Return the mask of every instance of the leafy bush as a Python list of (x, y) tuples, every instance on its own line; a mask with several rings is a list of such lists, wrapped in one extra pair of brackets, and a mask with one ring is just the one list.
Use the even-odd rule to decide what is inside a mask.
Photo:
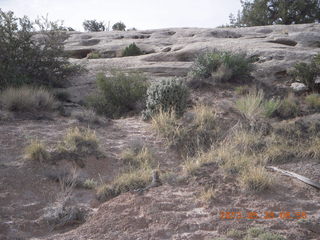
[(263, 107), (264, 109), (263, 113), (265, 117), (270, 117), (268, 118), (275, 116), (275, 115), (277, 111), (281, 105), (281, 101), (278, 99), (273, 98), (268, 100), (267, 100), (263, 103)]
[(239, 13), (237, 19), (231, 18), (230, 22), (232, 26), (257, 26), (279, 24), (291, 24), (312, 23), (316, 22), (320, 20), (320, 8), (318, 0), (298, 1), (297, 0), (289, 1), (256, 0), (252, 1), (248, 0), (243, 0), (245, 1), (241, 1), (242, 9)]
[(49, 111), (53, 110), (55, 106), (55, 101), (53, 95), (47, 90), (43, 88), (36, 88), (24, 86), (19, 88), (8, 88), (3, 91), (0, 96), (0, 105), (5, 109), (11, 111), (26, 112)]
[(236, 53), (228, 52), (223, 52), (215, 50), (216, 51), (206, 53), (198, 57), (195, 61), (190, 74), (192, 78), (199, 78), (206, 83), (219, 82), (226, 82), (238, 79), (242, 79), (249, 76), (253, 68), (252, 62), (250, 58), (247, 58), (245, 54)]
[(57, 90), (53, 92), (53, 96), (58, 100), (63, 102), (67, 102), (70, 101), (70, 93), (66, 91), (62, 90)]
[(176, 79), (167, 79), (161, 81), (155, 82), (148, 88), (147, 93), (146, 110), (144, 113), (144, 117), (147, 118), (158, 112), (159, 112), (160, 108), (164, 112), (173, 111), (179, 116), (181, 116), (185, 110), (187, 106), (188, 90), (186, 86), (180, 80)]
[(305, 84), (310, 90), (315, 91), (320, 91), (320, 87), (318, 83), (317, 85), (315, 81), (318, 75), (319, 77), (320, 75), (320, 54), (318, 54), (312, 59), (311, 63), (297, 63), (294, 67), (294, 71), (293, 69), (292, 73), (296, 81), (299, 81)]
[(122, 55), (125, 56), (134, 56), (141, 55), (142, 53), (139, 47), (136, 47), (138, 46), (134, 43), (130, 44), (128, 47), (124, 48), (126, 49), (124, 50)]
[(320, 95), (318, 94), (311, 94), (307, 96), (306, 96), (305, 100), (310, 109), (318, 110), (319, 112), (320, 108)]
[(0, 8), (0, 50), (1, 54), (0, 59), (0, 90), (9, 86), (19, 86), (23, 84), (29, 84), (51, 86), (61, 86), (66, 82), (66, 78), (80, 70), (79, 66), (70, 64), (64, 52), (64, 42), (67, 37), (66, 32), (61, 30), (61, 26), (56, 22), (51, 22), (46, 19), (38, 20), (33, 24), (27, 17), (19, 18), (14, 17), (13, 11), (3, 12)]
[(293, 94), (289, 94), (288, 97), (287, 97), (281, 101), (281, 104), (277, 112), (277, 115), (281, 118), (285, 119), (294, 117), (298, 116), (300, 112), (300, 108), (299, 104), (297, 100)]
[(125, 31), (126, 27), (126, 25), (122, 22), (118, 22), (116, 23), (112, 26), (112, 29), (115, 31)]
[(122, 72), (113, 72), (113, 76), (107, 78), (103, 73), (97, 74), (97, 80), (98, 94), (89, 96), (88, 101), (89, 106), (93, 108), (98, 114), (102, 114), (108, 117), (117, 118), (131, 111), (138, 109), (138, 105), (145, 101), (146, 93), (148, 84), (145, 77), (139, 73), (132, 73), (126, 74)]
[(105, 28), (104, 22), (99, 22), (96, 20), (86, 20), (83, 22), (83, 26), (85, 31), (94, 32), (105, 31), (106, 27)]

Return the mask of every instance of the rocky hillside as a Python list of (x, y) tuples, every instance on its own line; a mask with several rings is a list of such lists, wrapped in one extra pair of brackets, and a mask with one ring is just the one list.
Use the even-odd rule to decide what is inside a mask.
[[(66, 43), (66, 49), (71, 55), (75, 62), (85, 64), (89, 70), (88, 74), (75, 78), (71, 88), (74, 101), (80, 100), (94, 85), (95, 74), (100, 71), (107, 71), (111, 69), (138, 70), (147, 74), (154, 80), (165, 77), (186, 76), (196, 56), (206, 51), (214, 49), (244, 52), (253, 58), (257, 59), (256, 68), (254, 75), (257, 79), (274, 87), (278, 82), (285, 85), (285, 81), (289, 79), (286, 71), (298, 61), (309, 61), (311, 56), (319, 53), (320, 43), (320, 24), (302, 24), (302, 25), (282, 26), (283, 25), (242, 28), (238, 29), (226, 28), (207, 29), (195, 28), (186, 28), (120, 32), (72, 33)], [(144, 55), (132, 57), (121, 57), (123, 49), (134, 42), (143, 51)], [(100, 52), (102, 59), (87, 59), (87, 55), (92, 52)]]
[[(243, 28), (218, 28), (214, 29), (184, 28), (119, 32), (70, 32), (65, 44), (71, 62), (84, 65), (88, 71), (72, 78), (65, 90), (70, 94), (70, 98), (62, 104), (66, 112), (20, 114), (0, 109), (0, 240), (37, 239), (68, 240), (90, 239), (131, 240), (145, 239), (156, 240), (170, 239), (181, 240), (228, 240), (232, 239), (259, 240), (318, 240), (320, 233), (320, 202), (319, 189), (277, 172), (266, 170), (266, 166), (271, 165), (300, 174), (316, 182), (320, 182), (320, 100), (311, 103), (306, 100), (310, 93), (306, 91), (287, 97), (292, 80), (287, 71), (297, 62), (310, 62), (312, 56), (320, 53), (320, 24), (284, 25)], [(200, 133), (206, 136), (207, 131), (201, 128), (208, 122), (215, 135), (212, 146), (198, 151), (192, 156), (187, 156), (179, 147), (170, 145), (166, 136), (161, 135), (152, 121), (143, 121), (140, 114), (133, 114), (117, 119), (109, 119), (86, 110), (82, 103), (96, 89), (96, 75), (100, 72), (107, 74), (113, 69), (128, 71), (136, 70), (145, 74), (150, 82), (173, 77), (186, 77), (197, 55), (214, 49), (245, 53), (255, 62), (251, 82), (218, 84), (207, 88), (191, 89), (187, 112), (179, 119), (168, 119), (188, 134), (183, 135), (189, 142)], [(153, 160), (153, 168), (159, 169), (162, 185), (141, 192), (140, 185), (129, 177), (123, 181), (132, 181), (135, 189), (123, 188), (119, 193), (112, 189), (118, 176), (125, 175), (128, 165), (127, 158), (132, 157), (130, 150), (139, 148), (139, 159)], [(260, 107), (283, 98), (283, 111), (274, 116), (264, 116), (254, 121), (246, 116), (237, 105), (239, 99), (244, 99), (248, 90), (263, 85), (266, 99), (261, 100)], [(68, 152), (63, 144), (67, 144), (73, 130), (78, 138), (83, 132), (90, 131), (89, 147), (95, 146), (93, 151)], [(40, 153), (39, 161), (31, 161), (27, 158), (25, 149), (33, 139), (41, 141), (55, 162), (45, 161), (46, 154)], [(134, 42), (144, 53), (138, 56), (122, 57), (123, 49)], [(148, 171), (147, 182), (151, 181)], [(85, 113), (88, 120), (82, 120)], [(250, 191), (262, 188), (260, 192)], [(289, 112), (284, 118), (284, 110)], [(199, 120), (201, 124), (193, 124)]]

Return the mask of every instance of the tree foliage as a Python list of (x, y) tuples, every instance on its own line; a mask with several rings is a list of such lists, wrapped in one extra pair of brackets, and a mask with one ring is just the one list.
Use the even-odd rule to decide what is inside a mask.
[(115, 31), (125, 31), (126, 27), (126, 25), (122, 22), (118, 22), (116, 23), (112, 26), (112, 29)]
[(252, 1), (246, 0), (241, 0), (242, 10), (240, 15), (240, 19), (231, 18), (230, 24), (234, 26), (258, 26), (262, 25), (283, 24), (297, 24), (319, 22), (320, 20), (320, 0), (256, 0)]
[(67, 36), (66, 32), (61, 30), (61, 25), (57, 22), (51, 22), (46, 18), (39, 19), (32, 23), (25, 15), (23, 18), (15, 18), (13, 11), (5, 12), (0, 9), (0, 90), (9, 86), (17, 86), (25, 84), (52, 86), (62, 86), (67, 76), (77, 71), (78, 67), (69, 63), (67, 58), (64, 53), (64, 46), (63, 42), (66, 40)]
[(83, 26), (85, 31), (94, 32), (105, 31), (106, 29), (104, 22), (99, 22), (96, 20), (86, 20), (83, 22)]

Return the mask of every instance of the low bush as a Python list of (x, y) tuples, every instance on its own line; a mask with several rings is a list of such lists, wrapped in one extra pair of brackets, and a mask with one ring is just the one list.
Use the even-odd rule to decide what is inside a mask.
[(151, 84), (147, 91), (146, 110), (144, 113), (144, 118), (148, 118), (157, 113), (161, 110), (165, 112), (173, 111), (178, 115), (176, 116), (181, 116), (184, 112), (187, 106), (187, 101), (189, 93), (188, 89), (183, 83), (183, 82), (178, 79), (168, 79), (160, 81), (155, 82)]
[(41, 142), (37, 140), (33, 140), (25, 149), (25, 154), (26, 158), (34, 161), (41, 162), (46, 162), (50, 159), (50, 155), (46, 148), (46, 146)]
[(297, 82), (298, 81), (304, 83), (310, 90), (314, 91), (318, 91), (320, 90), (320, 86), (315, 81), (318, 75), (319, 77), (320, 75), (320, 54), (317, 54), (311, 61), (311, 63), (298, 63), (294, 66), (294, 70), (291, 72)]
[(252, 62), (250, 58), (247, 58), (245, 54), (236, 53), (219, 51), (215, 50), (216, 51), (206, 53), (198, 57), (195, 61), (190, 74), (192, 78), (195, 78), (199, 81), (204, 81), (204, 83), (223, 82), (227, 82), (239, 79), (243, 79), (249, 76), (253, 68)]
[(277, 112), (281, 105), (281, 101), (282, 100), (273, 98), (265, 101), (264, 100), (263, 107), (263, 115), (266, 117), (270, 118), (275, 116)]
[(131, 44), (125, 48), (122, 54), (122, 56), (137, 56), (142, 54), (142, 52), (138, 46), (134, 43)]
[(22, 85), (29, 84), (40, 86), (40, 85), (57, 87), (65, 84), (67, 77), (80, 71), (80, 67), (69, 62), (64, 50), (64, 41), (68, 38), (67, 33), (63, 30), (63, 26), (56, 22), (50, 22), (47, 18), (38, 19), (34, 22), (30, 21), (26, 16), (22, 18), (15, 18), (13, 11), (5, 12), (0, 9), (0, 50), (1, 54), (0, 61), (0, 89), (11, 87), (17, 87)]
[(289, 94), (286, 98), (282, 100), (279, 108), (277, 112), (275, 113), (281, 118), (286, 119), (296, 117), (300, 114), (300, 108), (299, 103), (294, 94)]
[(258, 239), (261, 240), (286, 240), (286, 238), (278, 234), (273, 234), (275, 233), (266, 232), (268, 233), (263, 233), (258, 236)]
[(58, 90), (53, 92), (53, 96), (58, 100), (64, 102), (69, 102), (70, 100), (70, 93), (64, 90)]
[(118, 22), (116, 23), (112, 26), (112, 30), (117, 31), (125, 31), (126, 27), (126, 25), (122, 22)]
[(306, 95), (305, 101), (309, 108), (313, 110), (319, 111), (320, 109), (320, 94), (311, 94), (307, 96)]
[(3, 108), (10, 111), (25, 112), (52, 111), (56, 105), (56, 103), (52, 93), (47, 90), (43, 88), (37, 88), (24, 86), (19, 88), (8, 88), (1, 92), (0, 99), (0, 103)]
[(195, 116), (194, 117), (191, 122), (187, 123), (182, 120), (178, 120), (177, 117), (173, 111), (169, 112), (165, 112), (160, 109), (160, 112), (152, 117), (152, 125), (159, 135), (165, 138), (169, 146), (175, 146), (184, 155), (194, 156), (198, 151), (207, 150), (211, 145), (215, 141), (219, 138), (219, 134), (218, 130), (217, 119), (214, 109), (204, 105), (196, 105), (191, 113)]
[(83, 26), (85, 31), (94, 32), (105, 31), (106, 28), (104, 23), (103, 22), (99, 22), (96, 20), (86, 20), (83, 22)]
[(88, 105), (94, 109), (97, 113), (113, 118), (117, 118), (122, 116), (126, 114), (131, 111), (136, 111), (140, 110), (139, 105), (140, 103), (140, 108), (146, 97), (146, 93), (148, 84), (146, 78), (142, 74), (138, 73), (133, 73), (125, 74), (125, 73), (116, 71), (111, 74), (114, 74), (110, 77), (106, 77), (103, 73), (97, 74), (97, 82), (98, 92), (94, 95), (89, 96), (88, 101)]

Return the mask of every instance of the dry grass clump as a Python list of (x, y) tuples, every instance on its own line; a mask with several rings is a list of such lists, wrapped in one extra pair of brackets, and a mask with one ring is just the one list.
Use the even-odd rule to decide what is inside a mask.
[(315, 137), (315, 138), (311, 140), (308, 144), (308, 145), (305, 155), (309, 156), (314, 159), (320, 160), (320, 137)]
[(195, 175), (198, 169), (200, 169), (204, 164), (214, 162), (215, 160), (214, 156), (215, 158), (214, 152), (215, 151), (211, 150), (206, 152), (201, 152), (196, 156), (191, 158), (187, 158), (182, 167), (183, 167), (184, 172), (189, 175)]
[(72, 196), (72, 194), (77, 183), (77, 173), (75, 169), (70, 176), (70, 174), (64, 177), (59, 179), (60, 187), (60, 191), (58, 192), (56, 201), (49, 207), (45, 209), (45, 213), (43, 217), (44, 220), (55, 229), (66, 226), (83, 223), (87, 215), (87, 210), (83, 208), (76, 206), (70, 205), (69, 202)]
[(257, 91), (256, 89), (251, 91), (246, 95), (242, 97), (237, 100), (235, 106), (238, 111), (247, 119), (250, 121), (253, 121), (261, 117), (273, 117), (281, 105), (281, 101), (278, 99), (272, 99), (266, 100), (264, 97), (264, 92), (261, 90)]
[(236, 101), (236, 105), (235, 106), (238, 111), (247, 119), (251, 121), (255, 120), (256, 119), (261, 116), (262, 112), (262, 110), (261, 106), (263, 102), (264, 98), (264, 94), (263, 91), (259, 91), (255, 90), (250, 92), (246, 96), (242, 97)]
[(193, 156), (199, 151), (206, 150), (211, 146), (213, 142), (217, 140), (219, 134), (217, 124), (217, 119), (215, 111), (211, 107), (203, 105), (198, 105), (193, 108), (192, 112), (193, 116), (190, 122), (183, 122), (183, 120), (179, 120), (176, 116), (173, 111), (169, 112), (165, 112), (161, 111), (157, 114), (152, 117), (152, 126), (158, 133), (160, 135), (166, 139), (168, 145), (177, 147), (183, 155), (188, 155)]
[(0, 103), (3, 108), (10, 111), (25, 112), (48, 111), (50, 111), (54, 109), (56, 103), (53, 94), (47, 90), (43, 88), (39, 88), (23, 86), (19, 88), (8, 88), (3, 91), (0, 96)]
[(245, 95), (249, 94), (249, 93), (251, 89), (251, 87), (247, 85), (240, 85), (242, 86), (238, 86), (234, 89), (237, 94), (240, 95)]
[(320, 94), (311, 94), (307, 96), (306, 95), (305, 101), (309, 108), (314, 110), (319, 111), (320, 109)]
[(281, 104), (277, 112), (277, 115), (281, 118), (285, 119), (292, 118), (298, 116), (300, 112), (300, 108), (299, 103), (296, 97), (291, 92), (286, 98), (282, 100)]
[(121, 159), (123, 159), (124, 163), (130, 168), (145, 168), (152, 165), (153, 163), (153, 157), (152, 153), (149, 148), (145, 147), (147, 146), (143, 146), (140, 148), (131, 148), (124, 150), (121, 154)]
[(60, 146), (64, 149), (68, 150), (69, 151), (75, 152), (83, 154), (90, 154), (98, 151), (98, 140), (96, 136), (95, 132), (89, 129), (81, 129), (81, 130), (77, 127), (73, 127), (75, 128), (70, 128), (65, 135), (63, 140)]
[(177, 139), (181, 133), (181, 127), (179, 124), (178, 120), (174, 111), (164, 112), (166, 111), (160, 110), (159, 113), (152, 116), (152, 126), (160, 136), (164, 137), (167, 142), (168, 145), (174, 145)]
[(45, 162), (49, 160), (50, 159), (50, 155), (46, 148), (45, 144), (37, 140), (32, 140), (30, 144), (24, 150), (26, 158), (32, 160), (39, 162)]
[(246, 189), (253, 192), (261, 192), (268, 189), (272, 186), (272, 182), (271, 177), (270, 177), (268, 172), (263, 167), (259, 166), (256, 166), (248, 168), (244, 172), (243, 170), (240, 180), (242, 184), (245, 188)]
[(103, 120), (98, 116), (94, 110), (90, 109), (84, 109), (84, 110), (78, 113), (74, 114), (74, 117), (80, 122), (85, 123), (91, 125), (99, 125), (103, 123)]
[(265, 163), (283, 163), (291, 161), (302, 155), (303, 150), (304, 146), (303, 146), (297, 141), (293, 138), (289, 139), (286, 137), (280, 135), (272, 134), (272, 135), (266, 138), (267, 146), (267, 147), (263, 155)]
[(227, 237), (235, 239), (242, 239), (242, 238), (245, 234), (243, 231), (235, 229), (230, 229), (232, 230), (229, 230), (226, 234)]
[(200, 196), (199, 196), (202, 201), (209, 203), (214, 200), (214, 199), (216, 195), (215, 190), (211, 187), (207, 188), (205, 188), (200, 192)]
[(122, 193), (139, 189), (146, 187), (151, 181), (151, 175), (152, 169), (150, 168), (141, 168), (139, 169), (135, 169), (131, 170), (128, 172), (123, 173), (118, 176), (109, 184), (104, 184), (97, 188), (97, 197), (99, 201), (105, 201), (117, 196), (121, 194)]
[(97, 182), (93, 179), (87, 179), (82, 183), (82, 187), (86, 188), (87, 189), (93, 189), (97, 186)]

